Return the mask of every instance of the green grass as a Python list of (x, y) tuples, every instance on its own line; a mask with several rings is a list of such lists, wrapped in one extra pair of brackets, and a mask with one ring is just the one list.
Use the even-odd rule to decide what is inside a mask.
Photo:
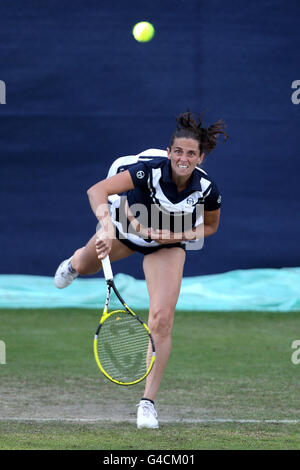
[[(228, 313), (206, 312), (177, 312), (174, 323), (172, 352), (156, 402), (161, 422), (160, 429), (137, 431), (135, 427), (136, 404), (142, 394), (144, 383), (131, 387), (121, 387), (110, 383), (98, 370), (93, 357), (92, 344), (99, 313), (92, 310), (50, 309), (46, 310), (0, 310), (0, 339), (6, 342), (6, 365), (0, 365), (0, 419), (0, 444), (0, 449), (255, 449), (300, 449), (299, 424), (269, 423), (263, 420), (300, 420), (300, 402), (299, 387), (300, 365), (293, 365), (291, 361), (293, 340), (300, 339), (300, 313), (270, 313), (250, 312)], [(261, 420), (257, 423), (212, 422), (217, 419)], [(78, 418), (89, 418), (89, 421), (70, 422)], [(51, 421), (38, 421), (48, 417)]]
[(5, 423), (0, 425), (1, 436), (0, 449), (29, 450), (78, 450), (82, 449), (89, 450), (167, 450), (239, 450), (277, 450), (300, 449), (300, 436), (296, 425), (226, 424), (204, 424), (200, 425), (192, 424), (178, 425), (172, 424), (164, 425), (158, 430), (136, 430), (134, 424), (110, 424), (106, 423), (98, 424), (48, 423)]

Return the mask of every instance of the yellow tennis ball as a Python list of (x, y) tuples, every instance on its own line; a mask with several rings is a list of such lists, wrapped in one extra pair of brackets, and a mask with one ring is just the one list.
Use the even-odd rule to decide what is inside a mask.
[(137, 23), (133, 28), (132, 32), (135, 39), (139, 42), (146, 42), (150, 41), (153, 37), (155, 33), (155, 30), (152, 24), (148, 22), (145, 21)]

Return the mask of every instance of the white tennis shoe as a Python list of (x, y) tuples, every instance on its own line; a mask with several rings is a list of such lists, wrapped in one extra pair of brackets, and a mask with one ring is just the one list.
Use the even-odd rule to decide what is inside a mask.
[(70, 261), (72, 260), (72, 257), (68, 259), (63, 261), (58, 267), (54, 277), (54, 283), (57, 288), (62, 289), (66, 287), (72, 283), (74, 279), (78, 277), (79, 274), (76, 271), (72, 272), (69, 268)]
[(139, 429), (146, 428), (150, 428), (155, 429), (159, 428), (157, 417), (157, 413), (155, 409), (153, 403), (148, 400), (141, 400), (139, 404), (136, 406), (138, 406), (137, 417), (137, 428)]

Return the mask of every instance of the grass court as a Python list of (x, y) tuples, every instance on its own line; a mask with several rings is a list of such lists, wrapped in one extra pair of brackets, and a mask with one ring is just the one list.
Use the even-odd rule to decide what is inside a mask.
[[(148, 449), (173, 450), (191, 449), (196, 450), (259, 450), (266, 449), (289, 450), (300, 449), (300, 407), (299, 388), (300, 366), (291, 362), (293, 341), (300, 338), (300, 313), (222, 312), (175, 312), (172, 352), (156, 402), (160, 425), (158, 430), (136, 430), (136, 406), (143, 392), (144, 383), (129, 387), (123, 387), (110, 383), (98, 370), (93, 356), (92, 343), (100, 313), (94, 310), (66, 309), (0, 310), (0, 338), (6, 345), (6, 364), (0, 365), (0, 450), (35, 450), (40, 449), (63, 450), (144, 450)], [(147, 312), (138, 312), (145, 320)]]

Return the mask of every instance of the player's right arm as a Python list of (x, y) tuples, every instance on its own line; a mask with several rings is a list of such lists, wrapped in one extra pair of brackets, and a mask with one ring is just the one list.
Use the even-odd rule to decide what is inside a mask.
[(103, 258), (110, 252), (114, 233), (114, 227), (110, 217), (108, 203), (108, 196), (110, 195), (119, 194), (130, 190), (134, 188), (134, 185), (130, 174), (128, 170), (127, 170), (101, 181), (89, 188), (87, 192), (90, 204), (93, 211), (100, 223), (96, 245), (96, 249), (100, 259)]

